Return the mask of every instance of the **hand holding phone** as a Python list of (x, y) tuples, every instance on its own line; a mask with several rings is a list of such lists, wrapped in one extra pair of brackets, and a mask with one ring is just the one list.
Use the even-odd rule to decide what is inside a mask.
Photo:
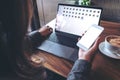
[(84, 50), (88, 50), (94, 42), (103, 31), (105, 29), (103, 27), (96, 25), (92, 25), (86, 32), (82, 37), (77, 43), (77, 46), (83, 49)]

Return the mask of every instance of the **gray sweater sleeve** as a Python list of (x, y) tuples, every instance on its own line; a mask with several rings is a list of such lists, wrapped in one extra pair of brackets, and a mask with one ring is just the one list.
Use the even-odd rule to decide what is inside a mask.
[(39, 46), (40, 44), (41, 46), (41, 43), (47, 38), (43, 36), (37, 31), (32, 31), (34, 32), (31, 32), (25, 36), (24, 42), (24, 46), (25, 50), (32, 49), (32, 50)]
[(69, 74), (67, 78), (67, 80), (88, 80), (89, 78), (89, 76), (91, 68), (91, 64), (85, 60), (76, 60), (76, 62), (74, 64), (72, 69)]
[(39, 33), (41, 32), (35, 31), (31, 32), (28, 34), (28, 37), (33, 47), (36, 47), (40, 45), (45, 39), (46, 38)]

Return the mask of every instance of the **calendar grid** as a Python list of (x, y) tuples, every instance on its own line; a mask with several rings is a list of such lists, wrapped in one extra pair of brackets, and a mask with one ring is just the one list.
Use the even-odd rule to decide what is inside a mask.
[(84, 7), (73, 6), (67, 5), (59, 5), (58, 12), (56, 18), (57, 19), (56, 23), (57, 21), (56, 26), (57, 24), (56, 28), (57, 30), (70, 33), (77, 35), (81, 35), (80, 36), (93, 24), (97, 24), (98, 26), (100, 18), (102, 10), (101, 12), (101, 9)]

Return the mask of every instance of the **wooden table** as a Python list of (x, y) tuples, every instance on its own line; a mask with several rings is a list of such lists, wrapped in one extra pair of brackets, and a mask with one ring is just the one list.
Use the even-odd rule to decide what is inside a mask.
[[(90, 80), (120, 80), (120, 61), (119, 59), (115, 59), (108, 57), (103, 54), (98, 50), (98, 52), (95, 56), (94, 61), (93, 59), (92, 66), (91, 77), (92, 79)], [(64, 77), (68, 77), (67, 76), (71, 69), (73, 65), (73, 62), (66, 60), (62, 58), (60, 58), (51, 54), (45, 53), (47, 52), (39, 51), (38, 52), (36, 55), (43, 57), (45, 60), (46, 61), (44, 65), (45, 67), (46, 68)], [(105, 36), (112, 34), (119, 35), (120, 35), (120, 24), (118, 23), (110, 22), (106, 21), (102, 21), (101, 20), (100, 25), (104, 27), (105, 29), (101, 36), (101, 41), (104, 41)]]

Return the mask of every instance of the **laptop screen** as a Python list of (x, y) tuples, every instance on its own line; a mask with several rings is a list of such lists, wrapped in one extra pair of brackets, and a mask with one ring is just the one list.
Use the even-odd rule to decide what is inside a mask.
[(58, 9), (57, 13), (56, 18), (55, 30), (58, 31), (67, 33), (79, 36), (83, 36), (82, 35), (90, 26), (94, 24), (99, 25), (99, 23), (102, 11), (102, 8), (95, 7), (83, 6), (76, 5), (66, 4), (58, 4)]

